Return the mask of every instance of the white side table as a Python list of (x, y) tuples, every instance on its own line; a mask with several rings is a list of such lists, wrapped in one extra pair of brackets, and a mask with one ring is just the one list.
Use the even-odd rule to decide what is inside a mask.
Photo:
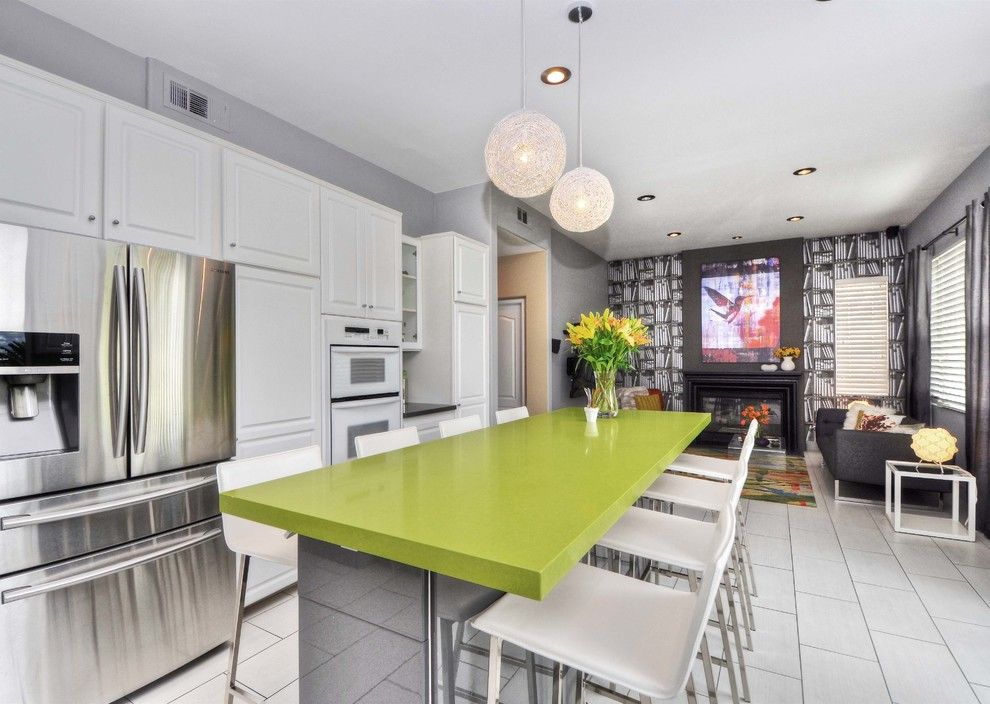
[[(885, 512), (895, 531), (899, 532), (975, 542), (976, 488), (974, 476), (958, 466), (900, 461), (885, 461)], [(904, 477), (933, 482), (951, 482), (952, 504), (952, 517), (902, 513), (902, 481)], [(967, 484), (968, 510), (965, 523), (960, 522), (960, 484)], [(937, 485), (931, 488), (937, 490)]]

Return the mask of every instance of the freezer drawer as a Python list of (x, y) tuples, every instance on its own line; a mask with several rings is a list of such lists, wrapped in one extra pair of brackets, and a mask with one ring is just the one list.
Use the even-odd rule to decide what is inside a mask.
[(0, 580), (0, 636), (5, 646), (0, 651), (0, 701), (30, 704), (112, 702), (224, 642), (230, 635), (235, 593), (233, 557), (224, 544), (219, 517), (141, 541)]
[(0, 575), (44, 565), (119, 545), (215, 516), (219, 513), (215, 464), (202, 467), (77, 491), (0, 504)]

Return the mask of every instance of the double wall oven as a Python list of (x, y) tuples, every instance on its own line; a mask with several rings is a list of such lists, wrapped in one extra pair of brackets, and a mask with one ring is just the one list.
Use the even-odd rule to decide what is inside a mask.
[(226, 263), (88, 237), (0, 224), (0, 640), (0, 702), (111, 702), (226, 641), (234, 605), (233, 564), (221, 533), (215, 473), (216, 463), (234, 455), (233, 266)]
[(325, 376), (330, 409), (325, 415), (327, 427), (324, 436), (324, 457), (330, 457), (333, 464), (356, 457), (354, 440), (357, 436), (397, 429), (401, 424), (401, 326), (398, 322), (324, 316), (324, 348), (326, 352)]

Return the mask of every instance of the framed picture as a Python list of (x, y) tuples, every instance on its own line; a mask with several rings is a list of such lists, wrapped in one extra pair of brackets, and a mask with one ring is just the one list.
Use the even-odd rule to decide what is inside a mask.
[(780, 345), (780, 261), (778, 257), (740, 261), (702, 264), (701, 276), (702, 346), (702, 361), (708, 363), (758, 363), (774, 361), (772, 351)]

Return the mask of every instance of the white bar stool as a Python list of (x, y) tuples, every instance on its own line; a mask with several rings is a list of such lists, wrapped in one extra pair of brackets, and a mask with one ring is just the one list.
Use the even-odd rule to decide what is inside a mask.
[[(675, 697), (686, 687), (689, 702), (696, 702), (692, 668), (697, 653), (708, 654), (706, 628), (731, 549), (735, 525), (730, 506), (725, 506), (714, 528), (710, 553), (715, 559), (704, 565), (703, 576), (696, 590), (688, 592), (665, 588), (583, 564), (576, 565), (541, 602), (508, 594), (472, 621), (474, 627), (492, 636), (488, 677), (488, 704), (497, 704), (500, 681), (500, 653), (505, 640), (578, 671), (577, 701), (583, 702), (585, 674), (640, 692), (641, 702)], [(559, 702), (562, 693), (561, 666), (554, 669), (554, 703)], [(710, 691), (715, 691), (709, 658), (705, 658)]]
[(419, 444), (419, 437), (417, 428), (412, 426), (393, 430), (359, 436), (354, 439), (356, 454), (358, 458), (366, 457)]
[[(297, 565), (297, 539), (294, 533), (228, 514), (221, 514), (226, 544), (237, 556), (237, 585), (236, 608), (227, 675), (225, 698), (226, 704), (231, 704), (235, 696), (254, 702), (260, 701), (236, 683), (236, 669), (244, 612), (247, 579), (250, 560), (255, 557), (294, 567)], [(218, 490), (224, 492), (320, 468), (324, 465), (319, 446), (310, 447), (262, 456), (219, 463), (217, 467)]]
[[(667, 470), (671, 470), (715, 480), (732, 482), (738, 479), (741, 465), (737, 460), (711, 457), (682, 453), (668, 465)], [(750, 424), (743, 443), (744, 449), (748, 442), (751, 452), (755, 442), (758, 422), (754, 419)]]
[(529, 417), (528, 407), (524, 406), (501, 410), (496, 410), (496, 424), (499, 425), (510, 422), (523, 419)]
[(472, 415), (466, 417), (447, 420), (439, 422), (438, 426), (441, 438), (446, 438), (481, 429), (482, 425), (480, 416), (476, 415)]

